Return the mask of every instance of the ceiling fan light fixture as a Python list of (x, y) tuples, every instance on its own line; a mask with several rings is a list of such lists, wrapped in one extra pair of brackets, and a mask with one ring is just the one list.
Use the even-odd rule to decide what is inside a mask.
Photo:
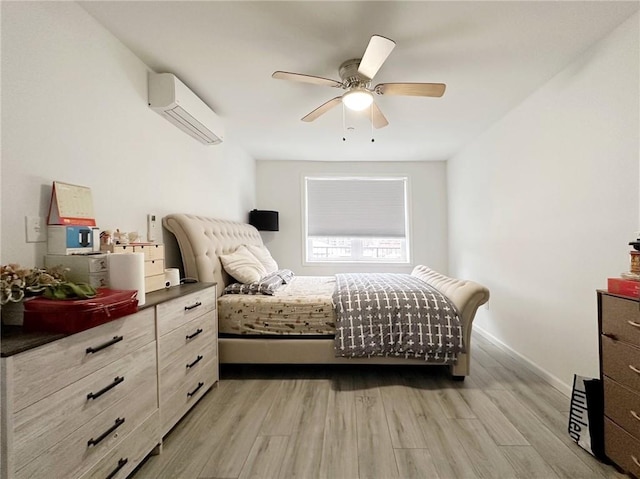
[(342, 101), (347, 108), (354, 111), (361, 111), (367, 108), (372, 104), (373, 100), (373, 95), (368, 90), (361, 88), (355, 88), (345, 93), (342, 97)]

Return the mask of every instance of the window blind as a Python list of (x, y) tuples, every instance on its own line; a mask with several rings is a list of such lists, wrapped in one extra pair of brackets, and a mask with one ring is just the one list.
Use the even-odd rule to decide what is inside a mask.
[(306, 178), (307, 232), (307, 236), (386, 237), (405, 237), (406, 227), (406, 178)]

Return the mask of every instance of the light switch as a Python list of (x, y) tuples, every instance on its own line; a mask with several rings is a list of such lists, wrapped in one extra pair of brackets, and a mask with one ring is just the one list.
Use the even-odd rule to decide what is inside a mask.
[(44, 217), (32, 216), (25, 216), (26, 232), (26, 242), (30, 243), (39, 242), (47, 242), (46, 227), (46, 221)]

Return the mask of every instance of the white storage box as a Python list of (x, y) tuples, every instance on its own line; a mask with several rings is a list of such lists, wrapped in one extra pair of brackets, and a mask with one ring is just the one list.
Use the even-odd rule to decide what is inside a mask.
[(86, 283), (94, 287), (108, 287), (108, 266), (106, 254), (74, 255), (58, 255), (50, 254), (45, 256), (45, 267), (62, 266), (70, 270), (66, 273), (66, 278), (70, 281), (78, 283)]

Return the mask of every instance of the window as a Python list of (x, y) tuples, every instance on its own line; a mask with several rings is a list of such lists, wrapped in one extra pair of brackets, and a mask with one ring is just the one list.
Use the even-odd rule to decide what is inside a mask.
[(337, 177), (329, 178), (307, 177), (305, 181), (306, 204), (306, 262), (350, 262), (409, 263), (408, 244), (408, 235), (407, 178), (401, 177), (388, 178), (366, 177)]

